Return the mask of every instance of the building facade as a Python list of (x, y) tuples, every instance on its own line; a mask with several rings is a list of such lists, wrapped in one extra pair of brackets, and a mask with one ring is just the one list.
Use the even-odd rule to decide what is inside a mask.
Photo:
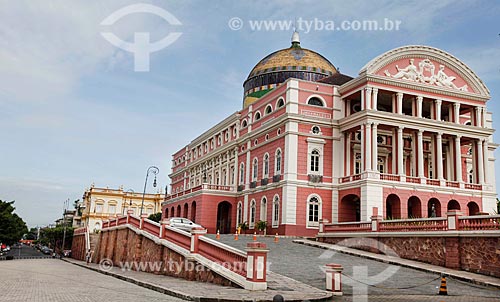
[[(136, 193), (131, 190), (124, 191), (122, 187), (118, 189), (100, 188), (96, 188), (93, 184), (90, 188), (85, 190), (82, 200), (83, 205), (81, 208), (82, 215), (81, 216), (82, 226), (88, 226), (91, 231), (101, 230), (102, 225), (102, 221), (110, 218), (108, 217), (127, 213), (127, 210), (133, 210), (133, 215), (140, 215), (142, 203), (142, 193)], [(147, 193), (144, 197), (144, 203), (141, 212), (149, 215), (155, 213), (160, 212), (161, 207), (161, 203), (164, 199), (165, 195), (160, 193), (154, 194)]]
[(305, 236), (317, 234), (320, 218), (335, 222), (368, 221), (375, 208), (387, 218), (443, 217), (448, 209), (459, 209), (466, 215), (493, 212), (496, 207), (496, 195), (493, 151), (498, 147), (492, 140), (492, 117), (485, 107), (490, 97), (488, 89), (472, 70), (454, 56), (436, 48), (424, 46), (406, 46), (394, 49), (376, 57), (363, 67), (356, 78), (343, 75), (324, 57), (312, 51), (301, 48), (298, 34), (294, 33), (291, 47), (272, 53), (257, 64), (244, 84), (243, 109), (231, 115), (195, 139), (173, 155), (170, 192), (162, 204), (163, 217), (181, 216), (191, 219), (207, 228), (209, 232), (234, 233), (240, 223), (246, 223), (253, 232), (259, 220), (267, 222), (267, 233)]

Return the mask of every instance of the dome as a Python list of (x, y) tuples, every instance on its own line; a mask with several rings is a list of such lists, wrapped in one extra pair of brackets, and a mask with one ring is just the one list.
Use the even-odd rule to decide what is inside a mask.
[(296, 78), (311, 81), (317, 81), (337, 73), (335, 66), (323, 56), (311, 50), (307, 49), (301, 47), (298, 33), (294, 32), (292, 38), (292, 44), (290, 48), (279, 50), (270, 54), (261, 60), (252, 70), (244, 83), (244, 108), (279, 84), (284, 82), (289, 78)]

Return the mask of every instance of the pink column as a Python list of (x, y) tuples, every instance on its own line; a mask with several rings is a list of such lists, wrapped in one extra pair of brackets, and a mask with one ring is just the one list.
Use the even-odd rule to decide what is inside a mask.
[(342, 291), (342, 287), (341, 278), (343, 267), (339, 264), (329, 263), (331, 264), (326, 264), (326, 290), (328, 291), (332, 291), (334, 295), (338, 295), (339, 296), (343, 295)]
[(447, 216), (448, 230), (459, 230), (459, 216), (463, 215), (462, 214), (459, 210), (451, 210), (446, 213)]
[(266, 283), (267, 263), (267, 256), (268, 250), (265, 243), (255, 242), (251, 242), (247, 244), (246, 253), (247, 251), (247, 275), (246, 277), (247, 281)]
[(148, 217), (148, 214), (141, 214), (140, 219), (140, 227), (138, 228), (143, 229), (144, 220)]
[(191, 235), (191, 241), (190, 252), (194, 254), (197, 253), (198, 253), (199, 239), (200, 236), (204, 236), (207, 232), (207, 230), (203, 228), (199, 227), (196, 227), (191, 230), (192, 237)]
[(159, 237), (162, 238), (164, 237), (165, 231), (165, 227), (168, 225), (170, 225), (170, 221), (168, 219), (164, 219), (160, 221), (160, 230)]
[(373, 207), (373, 213), (371, 217), (371, 231), (373, 232), (377, 232), (379, 231), (380, 223), (383, 219), (383, 217), (382, 216), (378, 214), (378, 207)]
[(127, 225), (129, 223), (129, 219), (131, 215), (132, 215), (134, 211), (129, 209), (128, 211), (127, 209)]

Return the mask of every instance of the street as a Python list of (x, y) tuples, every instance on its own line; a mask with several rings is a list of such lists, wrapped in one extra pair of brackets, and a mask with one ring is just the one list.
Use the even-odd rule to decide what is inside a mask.
[(118, 301), (122, 302), (153, 301), (184, 301), (179, 299), (160, 293), (108, 276), (56, 259), (29, 259), (23, 260), (0, 261), (0, 289), (1, 301), (8, 302), (42, 301), (59, 302), (92, 301)]
[(50, 257), (50, 255), (46, 255), (41, 252), (37, 249), (33, 247), (27, 245), (23, 245), (20, 247), (16, 247), (12, 246), (11, 249), (5, 256), (12, 256), (17, 259), (20, 258), (32, 258), (30, 257), (36, 258), (38, 257), (43, 258)]

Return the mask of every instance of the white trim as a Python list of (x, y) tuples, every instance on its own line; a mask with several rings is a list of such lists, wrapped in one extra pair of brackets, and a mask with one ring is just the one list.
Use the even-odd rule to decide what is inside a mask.
[[(321, 196), (315, 193), (314, 192), (307, 197), (306, 202), (306, 228), (319, 228), (319, 220), (322, 219), (322, 201)], [(311, 221), (309, 221), (309, 206), (311, 203), (311, 199), (315, 197), (318, 201), (318, 220), (317, 222)]]
[(322, 106), (323, 108), (327, 108), (327, 105), (325, 99), (321, 96), (317, 94), (312, 94), (311, 96), (310, 94), (306, 100), (305, 104), (308, 105), (312, 106), (319, 107), (319, 106), (309, 104), (309, 100), (313, 98), (317, 98), (321, 101), (323, 105)]

